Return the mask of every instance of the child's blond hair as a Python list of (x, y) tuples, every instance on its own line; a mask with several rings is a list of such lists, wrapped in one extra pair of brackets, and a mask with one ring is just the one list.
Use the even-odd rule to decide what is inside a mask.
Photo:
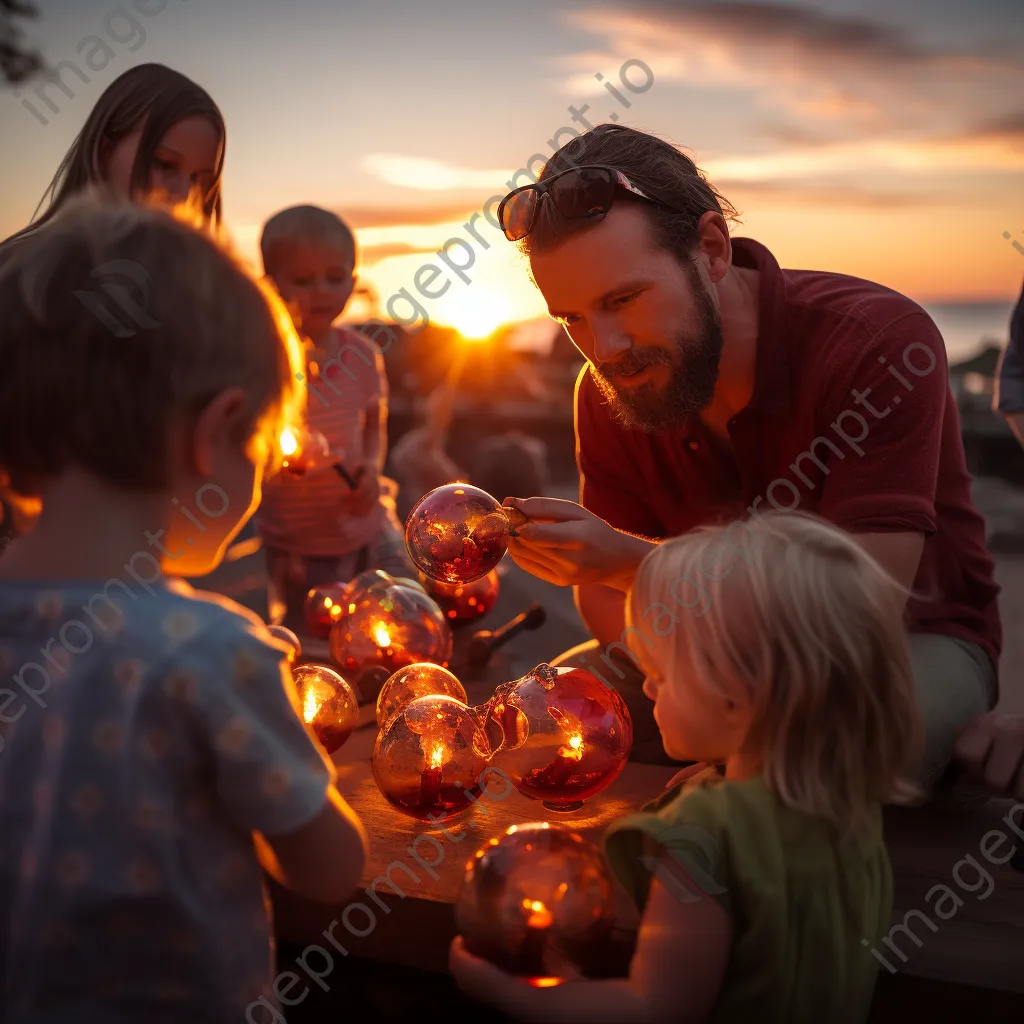
[[(706, 527), (660, 544), (640, 565), (627, 605), (627, 620), (638, 636), (630, 643), (642, 664), (654, 663), (668, 686), (707, 686), (728, 694), (730, 686), (740, 686), (754, 712), (742, 755), (759, 765), (766, 784), (791, 808), (830, 820), (846, 833), (869, 823), (878, 803), (907, 800), (918, 794), (910, 781), (921, 753), (921, 732), (902, 611), (907, 594), (850, 535), (810, 515), (768, 513), (744, 527), (742, 544), (723, 526)], [(689, 596), (700, 588), (705, 596), (698, 606)]]
[(280, 267), (282, 259), (290, 246), (306, 243), (320, 243), (330, 247), (351, 260), (351, 267), (355, 266), (357, 253), (354, 235), (346, 223), (336, 214), (315, 206), (302, 205), (285, 209), (274, 215), (267, 221), (261, 233), (260, 244), (265, 274), (273, 279)]
[(175, 213), (89, 194), (69, 200), (51, 220), (16, 245), (0, 273), (0, 474), (13, 492), (34, 495), (47, 479), (74, 465), (109, 483), (131, 489), (154, 490), (168, 485), (168, 432), (172, 423), (187, 423), (219, 392), (236, 385), (245, 395), (239, 441), (246, 443), (258, 432), (275, 441), (282, 426), (301, 416), (302, 393), (295, 381), (302, 368), (302, 349), (284, 305), (269, 286), (261, 284), (210, 230), (201, 229), (185, 207)]

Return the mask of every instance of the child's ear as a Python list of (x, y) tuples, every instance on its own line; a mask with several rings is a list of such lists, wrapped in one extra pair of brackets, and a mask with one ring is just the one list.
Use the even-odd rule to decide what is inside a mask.
[(208, 477), (213, 475), (217, 452), (229, 438), (236, 435), (242, 422), (245, 405), (245, 393), (240, 387), (229, 387), (217, 394), (202, 410), (197, 418), (192, 437), (192, 456), (196, 472), (202, 476)]

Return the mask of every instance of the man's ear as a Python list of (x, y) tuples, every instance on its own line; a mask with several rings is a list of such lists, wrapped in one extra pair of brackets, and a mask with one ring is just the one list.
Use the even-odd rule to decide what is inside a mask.
[(201, 476), (212, 477), (218, 450), (235, 435), (241, 423), (245, 404), (244, 390), (238, 386), (225, 389), (216, 395), (200, 412), (195, 424), (192, 441), (192, 456), (196, 472)]

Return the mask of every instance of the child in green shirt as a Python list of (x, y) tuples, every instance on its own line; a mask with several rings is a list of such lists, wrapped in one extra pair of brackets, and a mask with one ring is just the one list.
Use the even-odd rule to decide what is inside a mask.
[[(451, 968), (464, 990), (521, 1020), (563, 1022), (762, 1022), (766, 1024), (854, 1024), (868, 1019), (878, 965), (871, 951), (888, 930), (892, 908), (892, 872), (882, 834), (881, 804), (917, 796), (909, 782), (920, 754), (920, 731), (901, 613), (906, 595), (851, 536), (809, 515), (764, 515), (754, 543), (742, 550), (728, 543), (725, 525), (705, 528), (660, 544), (642, 563), (627, 603), (631, 643), (647, 677), (644, 685), (670, 757), (724, 765), (724, 778), (713, 770), (692, 772), (642, 811), (613, 823), (606, 837), (607, 860), (644, 914), (628, 980), (569, 979), (551, 988), (535, 988), (468, 954), (459, 938), (452, 947)], [(677, 594), (700, 574), (710, 598), (699, 614), (687, 615)]]

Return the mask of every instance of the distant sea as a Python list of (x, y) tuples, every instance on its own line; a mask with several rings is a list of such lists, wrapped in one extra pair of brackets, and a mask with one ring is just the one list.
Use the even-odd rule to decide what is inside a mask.
[(988, 344), (1004, 345), (1008, 337), (1009, 324), (1014, 302), (968, 302), (964, 303), (921, 304), (935, 322), (944, 338), (949, 362), (955, 363), (973, 356)]
[[(987, 345), (994, 344), (1001, 347), (1006, 343), (1011, 313), (1014, 306), (1012, 302), (971, 302), (922, 304), (939, 328), (945, 341), (949, 363), (954, 363), (970, 358)], [(549, 351), (554, 335), (560, 330), (547, 318), (524, 322), (516, 326), (510, 339), (512, 347), (543, 352)]]

